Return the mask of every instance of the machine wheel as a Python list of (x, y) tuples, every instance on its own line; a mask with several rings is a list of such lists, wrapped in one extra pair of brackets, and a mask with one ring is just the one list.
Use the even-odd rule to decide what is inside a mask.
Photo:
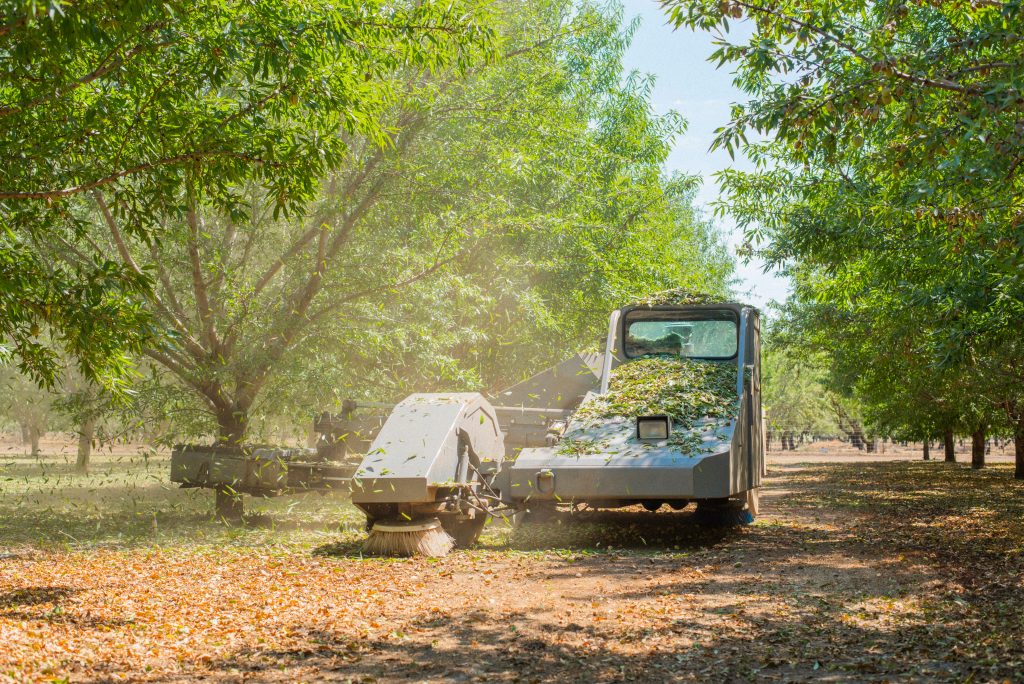
[(645, 501), (640, 505), (646, 510), (653, 513), (659, 510), (662, 506), (662, 502), (652, 501)]
[(459, 520), (454, 516), (440, 516), (443, 529), (454, 539), (455, 547), (463, 549), (472, 547), (477, 541), (486, 524), (488, 516), (479, 514), (472, 518)]
[(759, 498), (757, 489), (752, 489), (744, 493), (743, 498), (705, 501), (698, 502), (695, 517), (698, 523), (709, 526), (718, 527), (729, 527), (753, 523), (759, 509)]

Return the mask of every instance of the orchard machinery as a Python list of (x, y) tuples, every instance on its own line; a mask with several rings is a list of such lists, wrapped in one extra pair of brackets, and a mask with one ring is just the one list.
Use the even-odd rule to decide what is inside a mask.
[[(347, 403), (339, 415), (324, 414), (315, 422), (320, 439), (316, 450), (176, 448), (172, 455), (172, 479), (182, 485), (217, 489), (221, 514), (231, 513), (240, 493), (267, 495), (314, 489), (345, 489), (365, 515), (372, 538), (441, 535), (456, 546), (473, 545), (490, 516), (540, 520), (565, 507), (611, 508), (640, 505), (652, 512), (665, 504), (677, 510), (695, 502), (699, 519), (721, 523), (749, 522), (758, 511), (757, 493), (764, 473), (764, 442), (761, 404), (759, 315), (755, 308), (672, 290), (612, 311), (603, 352), (578, 355), (491, 397), (478, 393), (413, 394), (394, 406)], [(416, 549), (384, 543), (374, 549), (409, 554)]]

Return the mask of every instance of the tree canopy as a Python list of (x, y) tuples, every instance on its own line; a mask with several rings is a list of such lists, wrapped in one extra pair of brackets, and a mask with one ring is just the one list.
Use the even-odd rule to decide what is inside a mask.
[(559, 1), (496, 8), (491, 22), (497, 54), (493, 61), (466, 66), (454, 61), (427, 74), (415, 69), (396, 70), (385, 85), (392, 101), (378, 112), (377, 130), (386, 131), (385, 145), (371, 132), (341, 133), (346, 152), (314, 185), (320, 190), (296, 211), (281, 212), (277, 191), (257, 178), (237, 179), (226, 185), (232, 204), (179, 188), (175, 206), (158, 214), (160, 243), (141, 239), (126, 226), (135, 217), (123, 204), (98, 206), (82, 218), (90, 224), (69, 251), (48, 249), (51, 256), (75, 265), (94, 248), (124, 271), (147, 275), (155, 282), (142, 304), (155, 329), (143, 352), (157, 364), (144, 386), (159, 407), (177, 406), (181, 430), (209, 434), (213, 423), (222, 440), (237, 441), (246, 435), (254, 419), (287, 413), (305, 417), (346, 397), (397, 398), (411, 389), (498, 389), (556, 361), (597, 338), (609, 310), (645, 293), (681, 284), (724, 295), (732, 275), (732, 262), (713, 226), (692, 207), (695, 178), (663, 176), (662, 165), (684, 122), (677, 114), (655, 115), (650, 104), (650, 81), (644, 75), (623, 73), (621, 59), (633, 29), (623, 25), (621, 11)]
[(159, 221), (182, 216), (197, 201), (239, 218), (246, 210), (239, 188), (252, 182), (263, 189), (277, 213), (298, 213), (319, 191), (320, 178), (343, 161), (354, 136), (380, 146), (389, 143), (388, 120), (383, 115), (394, 99), (392, 75), (461, 69), (487, 59), (493, 49), (485, 12), (470, 3), (224, 1), (162, 2), (93, 0), (78, 3), (8, 0), (0, 4), (0, 167), (0, 340), (25, 371), (45, 382), (53, 380), (61, 347), (78, 360), (86, 374), (115, 385), (123, 377), (127, 355), (139, 349), (151, 331), (137, 296), (151, 289), (150, 273), (127, 268), (92, 248), (73, 263), (41, 259), (31, 243), (38, 241), (80, 252), (90, 219), (82, 205), (94, 203), (102, 213), (117, 212), (124, 233), (152, 245), (161, 240)]
[[(1017, 329), (1022, 312), (1021, 151), (1024, 59), (1019, 49), (1024, 16), (1020, 3), (829, 2), (801, 0), (780, 3), (730, 2), (668, 2), (666, 7), (675, 23), (718, 31), (717, 60), (736, 69), (736, 83), (749, 97), (720, 131), (714, 145), (732, 151), (742, 149), (756, 164), (755, 172), (731, 170), (720, 175), (724, 193), (721, 207), (746, 227), (749, 241), (770, 264), (787, 268), (796, 281), (789, 313), (796, 324), (831, 355), (836, 384), (863, 397), (879, 422), (920, 436), (952, 427), (972, 433), (1001, 421), (1019, 425), (1020, 361)], [(748, 39), (731, 40), (727, 29), (737, 19), (753, 29)], [(1018, 475), (1024, 478), (1024, 445), (1019, 445)]]

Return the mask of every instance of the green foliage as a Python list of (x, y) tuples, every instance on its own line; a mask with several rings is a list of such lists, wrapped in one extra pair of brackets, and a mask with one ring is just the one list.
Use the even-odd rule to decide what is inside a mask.
[[(248, 208), (240, 189), (250, 182), (264, 189), (276, 214), (299, 213), (318, 192), (321, 177), (344, 160), (354, 135), (379, 146), (389, 143), (386, 112), (393, 102), (392, 75), (464, 69), (491, 54), (491, 36), (475, 6), (463, 3), (226, 1), (218, 0), (160, 2), (95, 0), (74, 3), (7, 0), (0, 3), (0, 209), (0, 350), (42, 382), (52, 382), (57, 372), (56, 346), (78, 358), (86, 375), (117, 389), (126, 372), (126, 355), (138, 352), (150, 332), (138, 304), (152, 284), (148, 274), (116, 262), (82, 239), (94, 217), (82, 205), (95, 200), (104, 214), (116, 214), (123, 232), (149, 245), (164, 239), (157, 224), (183, 215), (198, 202), (240, 219)], [(78, 258), (57, 265), (35, 253), (36, 244), (71, 252)], [(53, 330), (47, 343), (38, 335), (41, 325)]]
[(674, 429), (685, 431), (692, 429), (703, 419), (719, 420), (733, 418), (738, 414), (737, 371), (735, 363), (702, 361), (672, 357), (651, 356), (634, 360), (622, 364), (613, 371), (608, 392), (595, 398), (580, 408), (575, 417), (583, 422), (593, 418), (633, 417), (647, 415), (667, 415), (672, 418)]
[(3, 428), (20, 434), (21, 439), (30, 445), (32, 455), (36, 457), (40, 439), (52, 428), (57, 427), (58, 423), (55, 419), (54, 398), (45, 390), (15, 369), (7, 367), (0, 367), (0, 415), (4, 420)]
[(253, 182), (236, 188), (243, 216), (212, 202), (195, 200), (183, 214), (166, 216), (158, 247), (134, 239), (121, 226), (126, 214), (94, 217), (103, 223), (90, 234), (107, 255), (152, 276), (156, 284), (145, 304), (161, 331), (145, 352), (157, 365), (141, 389), (139, 401), (158, 414), (173, 410), (177, 428), (234, 439), (285, 414), (299, 423), (347, 398), (393, 400), (414, 390), (499, 389), (563, 358), (600, 335), (610, 310), (640, 294), (682, 285), (724, 296), (732, 274), (732, 263), (715, 228), (693, 208), (694, 179), (663, 176), (662, 165), (683, 123), (677, 114), (656, 115), (651, 108), (649, 80), (622, 72), (621, 60), (632, 30), (621, 25), (621, 12), (558, 0), (497, 11), (494, 21), (501, 58), (466, 73), (455, 67), (424, 75), (396, 73), (388, 87), (396, 99), (382, 116), (392, 144), (382, 148), (370, 135), (351, 136), (345, 163), (324, 177), (320, 194), (299, 213), (280, 215), (276, 196)]
[[(787, 267), (796, 282), (788, 316), (808, 347), (825, 351), (831, 382), (843, 396), (857, 396), (867, 418), (883, 429), (914, 435), (932, 433), (941, 426), (969, 430), (997, 419), (999, 409), (1020, 404), (1021, 359), (1016, 342), (1024, 297), (1021, 265), (1022, 128), (1020, 122), (1023, 59), (1019, 49), (1024, 20), (1021, 3), (925, 3), (799, 0), (777, 3), (700, 1), (666, 3), (675, 23), (714, 30), (720, 39), (714, 59), (737, 70), (736, 82), (750, 100), (734, 108), (731, 121), (720, 130), (715, 145), (731, 152), (740, 149), (757, 164), (754, 172), (727, 171), (720, 177), (725, 196), (719, 209), (733, 214), (769, 264)], [(747, 41), (729, 40), (729, 21), (745, 17), (755, 30)]]
[(762, 360), (762, 401), (767, 415), (767, 430), (776, 434), (787, 432), (795, 434), (836, 434), (838, 429), (833, 402), (837, 399), (827, 387), (826, 368), (822, 360), (806, 353), (772, 345), (767, 345)]

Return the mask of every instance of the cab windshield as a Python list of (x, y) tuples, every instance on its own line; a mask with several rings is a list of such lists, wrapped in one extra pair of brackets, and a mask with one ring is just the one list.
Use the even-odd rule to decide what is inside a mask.
[(625, 355), (631, 358), (648, 355), (661, 354), (701, 359), (722, 360), (735, 357), (737, 351), (738, 323), (735, 313), (729, 310), (711, 310), (687, 312), (631, 311), (625, 318)]

